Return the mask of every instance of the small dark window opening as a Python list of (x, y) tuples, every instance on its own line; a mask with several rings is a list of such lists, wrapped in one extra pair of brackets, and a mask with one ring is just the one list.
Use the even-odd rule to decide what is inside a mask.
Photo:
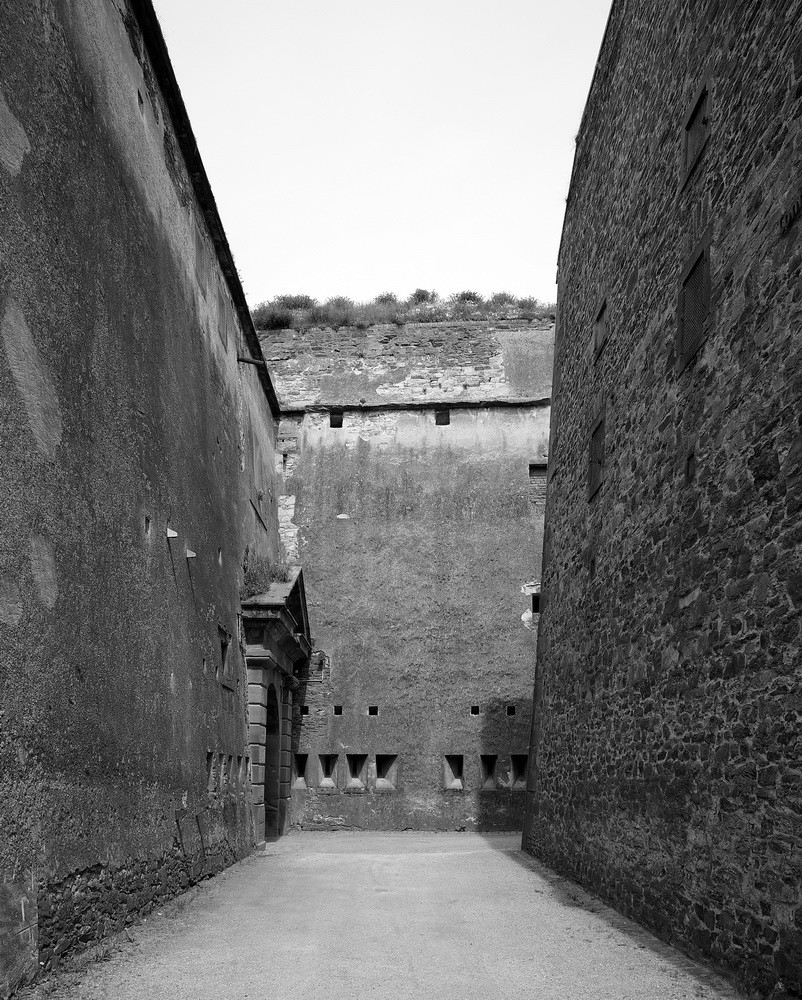
[(688, 485), (695, 480), (696, 474), (696, 459), (695, 452), (691, 452), (686, 456), (685, 475), (685, 480)]
[(708, 90), (705, 86), (698, 96), (686, 120), (684, 134), (684, 171), (687, 176), (695, 165), (710, 134), (710, 103)]
[(435, 410), (435, 421), (436, 425), (450, 425), (450, 409), (441, 408)]
[(588, 563), (588, 568), (590, 580), (594, 578), (596, 574), (596, 560), (595, 556), (591, 556)]
[(330, 428), (342, 428), (343, 424), (343, 410), (330, 410)]
[(332, 788), (336, 787), (336, 774), (337, 754), (319, 754), (320, 768), (320, 787)]
[(540, 602), (541, 594), (536, 592), (531, 595), (532, 599), (532, 615), (540, 615)]
[(599, 308), (594, 322), (593, 333), (594, 356), (598, 357), (607, 341), (608, 337), (608, 311), (606, 298)]
[(309, 706), (305, 704), (301, 706), (301, 715), (306, 717), (309, 713)]
[(528, 754), (511, 754), (511, 788), (515, 790), (523, 790), (526, 786), (526, 776), (528, 761)]
[(463, 779), (463, 755), (446, 755), (444, 759), (444, 788), (448, 790), (459, 791), (463, 790), (464, 786)]
[(397, 783), (397, 772), (396, 767), (397, 755), (383, 754), (376, 754), (376, 789), (380, 791), (394, 791)]
[(588, 499), (592, 498), (601, 486), (603, 480), (605, 441), (605, 421), (603, 417), (596, 425), (591, 434), (589, 449), (588, 482)]
[(364, 784), (363, 778), (365, 765), (367, 761), (367, 755), (363, 754), (347, 754), (348, 776), (347, 788), (352, 789), (364, 789)]
[(590, 433), (590, 446), (588, 450), (588, 500), (594, 495), (601, 485), (604, 477), (604, 419), (603, 416)]
[(711, 287), (709, 250), (705, 248), (698, 255), (686, 273), (681, 286), (678, 311), (679, 356), (680, 370), (684, 369), (696, 355), (706, 336), (709, 316)]
[(497, 789), (497, 780), (496, 773), (498, 756), (494, 754), (485, 754), (480, 756), (482, 779), (481, 788), (486, 790)]
[(516, 705), (507, 705), (506, 712), (507, 716), (515, 716), (516, 712)]
[(379, 712), (378, 706), (373, 705), (368, 707), (368, 716), (378, 716)]
[(230, 666), (228, 662), (230, 643), (230, 636), (222, 627), (218, 626), (218, 634), (220, 645), (221, 655), (219, 667), (216, 667), (216, 676), (226, 675)]
[(473, 705), (470, 709), (470, 714), (473, 716), (478, 716), (480, 713), (480, 707), (477, 705)]
[(307, 788), (307, 777), (308, 753), (296, 753), (294, 756), (294, 762), (295, 778), (292, 784), (294, 788)]
[(333, 714), (336, 716), (342, 716), (343, 712), (343, 707), (340, 705), (335, 705), (333, 708)]

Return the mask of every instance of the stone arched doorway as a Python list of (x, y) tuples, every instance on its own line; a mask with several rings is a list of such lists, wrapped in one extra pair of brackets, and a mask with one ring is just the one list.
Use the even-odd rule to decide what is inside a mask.
[(267, 690), (265, 749), (264, 780), (265, 839), (276, 839), (281, 834), (279, 809), (280, 805), (281, 726), (281, 716), (278, 695), (275, 685), (270, 683)]

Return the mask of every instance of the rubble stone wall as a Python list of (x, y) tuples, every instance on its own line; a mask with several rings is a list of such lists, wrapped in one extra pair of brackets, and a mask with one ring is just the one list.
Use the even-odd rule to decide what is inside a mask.
[[(802, 771), (800, 767), (800, 621), (802, 614), (802, 228), (799, 209), (802, 180), (802, 2), (685, 3), (615, 0), (580, 132), (559, 260), (558, 322), (539, 650), (525, 847), (666, 939), (715, 963), (759, 995), (802, 995)], [(693, 262), (706, 252), (709, 263), (709, 308), (698, 351), (685, 358), (678, 344), (680, 293)], [(603, 416), (603, 464), (598, 492), (589, 485), (591, 439)], [(698, 128), (698, 145), (688, 165), (686, 131)], [(602, 314), (607, 329), (605, 339), (594, 328)]]

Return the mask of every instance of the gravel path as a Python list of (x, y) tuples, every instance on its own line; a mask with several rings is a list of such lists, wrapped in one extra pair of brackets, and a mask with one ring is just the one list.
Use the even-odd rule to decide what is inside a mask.
[(738, 995), (720, 979), (519, 852), (519, 835), (337, 833), (291, 835), (233, 868), (99, 950), (105, 959), (59, 975), (24, 996), (77, 1000), (162, 1000), (242, 1000), (338, 1000), (342, 998), (475, 1000), (497, 997), (507, 1000), (635, 1000), (701, 998), (734, 1000)]

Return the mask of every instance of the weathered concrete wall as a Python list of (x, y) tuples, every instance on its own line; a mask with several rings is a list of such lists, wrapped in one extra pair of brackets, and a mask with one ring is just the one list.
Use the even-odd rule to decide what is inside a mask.
[[(798, 214), (802, 168), (802, 4), (797, 0), (691, 4), (616, 0), (579, 137), (560, 256), (554, 416), (533, 744), (537, 746), (525, 838), (528, 848), (669, 940), (714, 960), (761, 995), (798, 996), (802, 988), (800, 700), (802, 582), (802, 336), (802, 231)], [(677, 351), (678, 293), (694, 247), (709, 237), (710, 307), (702, 348), (685, 368)], [(685, 122), (706, 79), (708, 140), (688, 177), (683, 162)], [(605, 415), (603, 483), (588, 500), (590, 434), (601, 412)], [(598, 357), (593, 347), (593, 325), (606, 296), (608, 340)]]
[[(277, 456), (284, 480), (279, 521), (291, 558), (302, 561), (309, 590), (311, 626), (318, 651), (295, 699), (293, 824), (305, 828), (442, 829), (518, 829), (521, 824), (535, 654), (531, 590), (542, 546), (543, 493), (537, 488), (547, 456), (549, 405), (480, 406), (471, 403), (451, 409), (449, 425), (436, 425), (434, 408), (408, 409), (424, 400), (443, 401), (445, 360), (439, 368), (431, 346), (454, 333), (434, 327), (396, 330), (392, 336), (409, 344), (403, 366), (375, 350), (387, 333), (382, 329), (287, 335), (303, 357), (319, 356), (339, 336), (340, 356), (321, 377), (318, 361), (310, 362), (307, 385), (291, 357), (283, 364), (269, 335), (262, 340), (282, 403), (291, 409), (303, 400), (321, 408), (282, 419)], [(514, 364), (503, 365), (502, 345), (492, 328), (462, 328), (460, 387), (474, 368), (476, 398), (509, 398), (514, 371), (523, 398), (548, 398), (550, 329), (515, 330), (521, 342)], [(463, 757), (462, 790), (445, 788), (445, 756)], [(338, 755), (331, 781), (325, 781), (320, 755)], [(328, 407), (346, 406), (341, 427), (331, 427)], [(396, 758), (389, 777), (382, 781), (381, 758)], [(369, 408), (373, 400), (393, 401), (391, 409)], [(493, 774), (482, 776), (481, 755)], [(349, 787), (349, 754), (356, 771)]]
[[(239, 647), (238, 611), (244, 554), (275, 560), (278, 552), (273, 449), (276, 427), (258, 371), (236, 363), (249, 350), (232, 296), (237, 278), (225, 280), (136, 16), (124, 0), (22, 3), (0, 0), (0, 449), (3, 454), (0, 521), (0, 985), (39, 961), (50, 968), (61, 954), (121, 925), (193, 879), (241, 855), (254, 841), (247, 770), (247, 681)], [(230, 639), (227, 664), (222, 663), (221, 635)]]

